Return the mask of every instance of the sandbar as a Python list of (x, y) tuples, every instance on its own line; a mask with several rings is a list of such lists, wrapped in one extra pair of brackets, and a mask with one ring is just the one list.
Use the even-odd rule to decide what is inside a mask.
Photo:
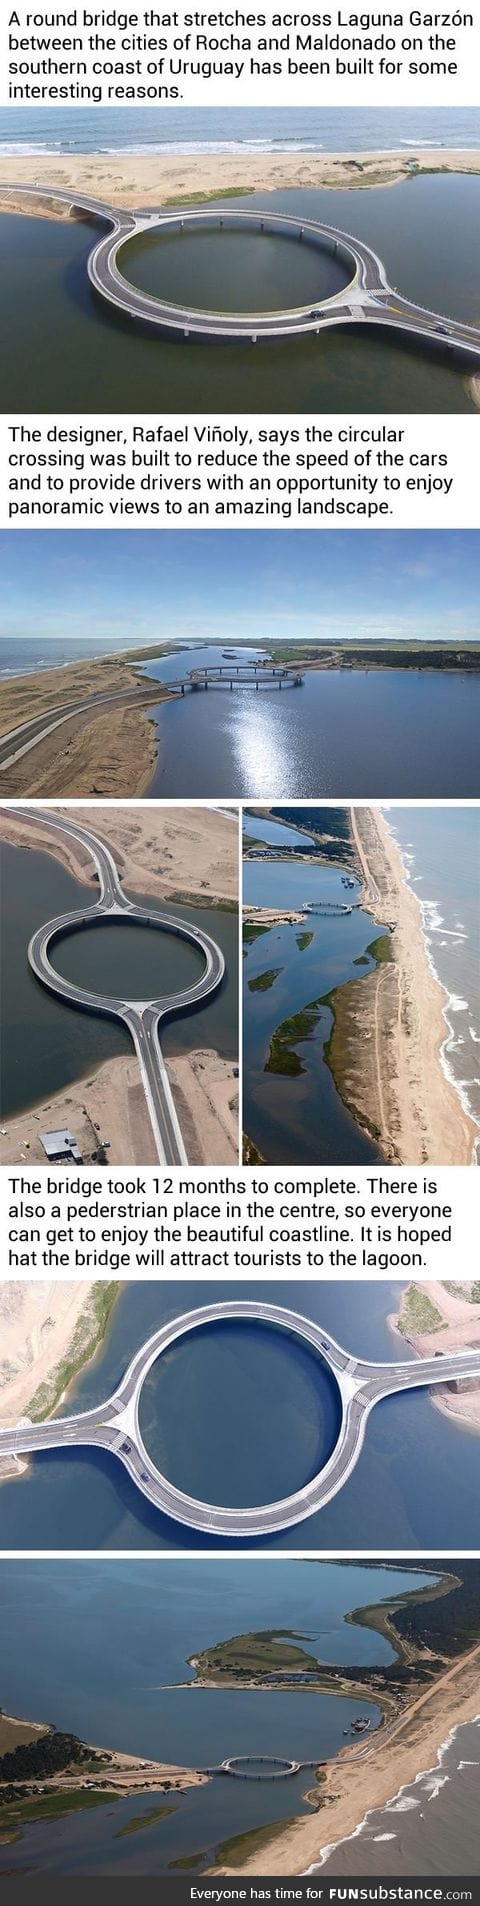
[[(370, 149), (356, 153), (297, 152), (225, 153), (198, 150), (195, 154), (116, 152), (110, 153), (10, 155), (0, 157), (0, 207), (2, 182), (54, 186), (128, 208), (153, 207), (190, 198), (192, 203), (204, 196), (267, 192), (288, 188), (356, 190), (392, 186), (411, 179), (412, 165), (416, 164), (416, 175), (435, 172), (479, 173), (480, 169), (480, 150), (445, 148), (381, 152)], [(61, 205), (55, 210), (47, 200), (34, 206), (34, 216), (69, 216)], [(6, 199), (4, 209), (25, 213), (25, 202), (20, 195), (18, 202)]]
[[(325, 1777), (315, 1797), (320, 1809), (314, 1815), (296, 1819), (269, 1841), (267, 1851), (254, 1853), (234, 1871), (248, 1874), (291, 1875), (305, 1873), (327, 1856), (333, 1846), (350, 1835), (369, 1812), (383, 1805), (422, 1771), (434, 1763), (439, 1748), (453, 1728), (475, 1719), (479, 1710), (478, 1675), (480, 1646), (478, 1642), (414, 1701), (397, 1721), (378, 1730), (367, 1744), (349, 1746), (321, 1770)], [(219, 1865), (217, 1873), (230, 1874), (234, 1869)]]
[(448, 996), (429, 965), (419, 900), (408, 885), (403, 860), (383, 814), (378, 809), (357, 807), (351, 810), (352, 833), (364, 886), (362, 898), (377, 922), (391, 929), (390, 957), (368, 974), (337, 989), (330, 1061), (339, 1092), (358, 1122), (375, 1135), (383, 1155), (391, 1162), (415, 1166), (472, 1163), (479, 1129), (465, 1111), (458, 1093), (446, 1075), (440, 1060), (447, 1033), (444, 1011)]
[[(397, 1337), (411, 1344), (418, 1356), (427, 1357), (478, 1348), (480, 1344), (480, 1287), (470, 1280), (448, 1283), (435, 1280), (417, 1281), (403, 1293), (399, 1311), (387, 1320)], [(480, 1431), (480, 1382), (473, 1378), (441, 1388), (436, 1386), (429, 1392), (432, 1405), (459, 1422), (462, 1427)]]

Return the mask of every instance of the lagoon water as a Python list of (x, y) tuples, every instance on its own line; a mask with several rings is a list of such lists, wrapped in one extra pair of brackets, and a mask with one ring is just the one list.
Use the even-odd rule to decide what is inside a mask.
[[(72, 1083), (105, 1060), (132, 1051), (131, 1041), (121, 1024), (73, 1009), (47, 992), (34, 978), (27, 961), (28, 940), (41, 923), (65, 911), (92, 907), (97, 897), (96, 889), (76, 879), (50, 854), (5, 845), (1, 849), (2, 881), (2, 1037), (1, 1102), (4, 1121)], [(55, 953), (59, 970), (94, 987), (112, 983), (121, 989), (128, 972), (135, 974), (138, 959), (143, 958), (142, 975), (156, 989), (159, 979), (175, 992), (180, 958), (183, 979), (190, 981), (198, 973), (194, 952), (169, 936), (154, 935), (146, 946), (146, 935), (126, 923), (125, 928), (96, 928), (92, 935), (85, 934), (80, 962), (78, 934), (59, 943)], [(212, 933), (224, 950), (228, 970), (221, 990), (201, 1010), (172, 1021), (162, 1032), (162, 1046), (166, 1055), (204, 1045), (215, 1047), (224, 1057), (235, 1058), (237, 1035), (236, 992), (238, 930), (236, 914), (217, 909), (186, 907), (176, 902), (171, 911)], [(131, 894), (139, 904), (151, 905), (159, 915), (170, 910), (156, 898)]]
[[(158, 756), (148, 795), (154, 797), (271, 799), (327, 795), (363, 798), (470, 797), (478, 794), (478, 728), (480, 720), (480, 677), (436, 671), (381, 671), (332, 669), (307, 673), (302, 688), (278, 687), (219, 689), (180, 697), (149, 711), (157, 726)], [(176, 655), (145, 664), (147, 676), (167, 682), (186, 676), (193, 657)], [(222, 658), (217, 646), (197, 645), (194, 666), (218, 665)], [(261, 648), (240, 648), (235, 657), (239, 661), (258, 658)]]
[[(253, 1501), (255, 1492), (276, 1497), (308, 1476), (333, 1437), (335, 1399), (323, 1372), (293, 1341), (264, 1332), (261, 1353), (257, 1333), (220, 1327), (197, 1332), (162, 1357), (143, 1394), (142, 1423), (166, 1474), (180, 1477), (184, 1489), (230, 1503), (231, 1491)], [(479, 1512), (480, 1440), (440, 1412), (422, 1391), (384, 1401), (373, 1411), (359, 1461), (348, 1483), (321, 1513), (278, 1535), (268, 1546), (274, 1551), (348, 1552), (443, 1550), (448, 1516), (449, 1546), (460, 1551), (480, 1547)], [(141, 1496), (120, 1464), (99, 1450), (47, 1452), (31, 1460), (25, 1475), (0, 1487), (0, 1547), (6, 1549), (177, 1550), (224, 1550), (230, 1546), (164, 1518)], [(318, 1265), (305, 1282), (298, 1267), (287, 1282), (229, 1283), (229, 1297), (282, 1303), (323, 1324), (347, 1350), (375, 1360), (407, 1359), (412, 1354), (404, 1340), (393, 1335), (388, 1318), (397, 1312), (402, 1286), (391, 1282), (321, 1283)], [(97, 1405), (114, 1390), (137, 1347), (168, 1319), (225, 1296), (226, 1285), (192, 1280), (163, 1284), (145, 1280), (121, 1286), (101, 1350), (68, 1391), (69, 1411)], [(278, 1391), (281, 1396), (286, 1434), (278, 1435)], [(266, 1380), (259, 1382), (260, 1354)], [(202, 1433), (197, 1432), (201, 1407)], [(265, 1541), (248, 1547), (266, 1548)]]
[[(337, 986), (373, 970), (375, 962), (367, 949), (379, 933), (371, 914), (357, 906), (360, 884), (346, 890), (339, 866), (272, 859), (268, 861), (243, 861), (243, 904), (297, 910), (307, 902), (339, 906), (352, 901), (355, 910), (348, 916), (309, 914), (300, 924), (280, 923), (244, 945), (244, 1128), (266, 1163), (347, 1165), (379, 1162), (382, 1154), (345, 1108), (323, 1055), (332, 1027), (331, 1007), (322, 1005), (310, 1036), (293, 1043), (303, 1071), (296, 1077), (266, 1070), (272, 1036), (280, 1025)], [(246, 833), (268, 841), (269, 845), (288, 843), (289, 828), (246, 815)], [(255, 982), (264, 972), (276, 975), (266, 990), (256, 989)], [(303, 945), (305, 931), (311, 943)]]
[[(148, 411), (208, 413), (279, 411), (287, 387), (291, 412), (470, 413), (475, 407), (466, 366), (446, 364), (439, 355), (365, 327), (252, 347), (176, 343), (142, 331), (94, 297), (85, 266), (99, 228), (85, 220), (58, 222), (13, 214), (0, 215), (3, 295), (0, 340), (4, 408), (23, 411)], [(268, 211), (324, 220), (362, 237), (383, 258), (390, 282), (419, 303), (448, 317), (478, 324), (480, 313), (478, 265), (472, 240), (480, 209), (480, 178), (473, 175), (436, 173), (410, 178), (405, 184), (364, 190), (284, 189), (268, 193)], [(270, 238), (263, 252), (254, 233), (247, 249), (240, 238), (243, 298), (251, 310), (283, 302), (286, 271), (297, 303), (305, 270), (310, 286), (311, 257), (289, 240)], [(152, 234), (150, 254), (152, 275), (164, 257), (170, 288), (178, 275), (207, 301), (223, 299), (232, 263), (231, 239), (221, 232), (203, 248), (200, 280), (198, 238), (185, 232), (164, 254), (161, 241)], [(238, 207), (265, 209), (265, 193), (233, 200)], [(137, 261), (145, 279), (147, 254), (142, 240)], [(35, 312), (35, 353), (32, 349), (32, 308)], [(441, 247), (434, 235), (442, 230)]]
[[(92, 1743), (196, 1767), (236, 1754), (277, 1754), (299, 1759), (322, 1758), (344, 1746), (344, 1731), (355, 1717), (368, 1713), (374, 1726), (379, 1716), (374, 1703), (308, 1692), (196, 1690), (174, 1686), (193, 1679), (188, 1656), (231, 1635), (272, 1628), (279, 1634), (294, 1628), (312, 1652), (331, 1662), (384, 1663), (393, 1657), (389, 1642), (382, 1636), (344, 1622), (348, 1611), (434, 1580), (434, 1569), (413, 1575), (406, 1567), (316, 1564), (286, 1558), (279, 1569), (267, 1560), (203, 1560), (200, 1566), (170, 1558), (159, 1571), (140, 1559), (32, 1562), (26, 1571), (17, 1561), (3, 1563), (0, 1570), (0, 1617), (3, 1645), (1, 1700), (5, 1711), (41, 1720), (48, 1718)], [(162, 1797), (150, 1794), (106, 1804), (94, 1812), (23, 1829), (20, 1841), (0, 1850), (0, 1872), (153, 1874), (167, 1871), (174, 1860), (190, 1858), (201, 1871), (226, 1837), (307, 1810), (302, 1796), (313, 1783), (308, 1769), (290, 1781), (252, 1784), (217, 1778), (190, 1793), (166, 1795), (174, 1810), (170, 1817), (119, 1840), (120, 1828), (147, 1815)]]
[[(344, 1108), (322, 1056), (332, 1023), (329, 1007), (322, 1008), (313, 1036), (296, 1047), (305, 1071), (298, 1079), (265, 1072), (271, 1037), (282, 1022), (336, 985), (370, 971), (374, 962), (365, 953), (378, 931), (373, 916), (360, 908), (347, 918), (309, 916), (303, 924), (314, 935), (308, 948), (298, 946), (303, 927), (287, 924), (276, 926), (244, 948), (244, 1045), (245, 1061), (244, 1126), (264, 1160), (274, 1163), (350, 1163), (363, 1156), (354, 1146), (368, 1144)], [(475, 807), (407, 807), (386, 809), (389, 824), (402, 852), (409, 881), (421, 903), (429, 959), (446, 990), (444, 1064), (470, 1115), (480, 1124), (480, 1086), (478, 1060), (480, 1038), (479, 939), (480, 862), (478, 813)], [(343, 902), (349, 897), (336, 867), (246, 860), (243, 872), (244, 901), (249, 904), (296, 908), (315, 898)], [(274, 820), (252, 819), (246, 814), (246, 832), (279, 846), (296, 836)], [(250, 990), (250, 980), (273, 969), (277, 975), (268, 990)], [(380, 1156), (372, 1145), (364, 1153), (365, 1161)]]

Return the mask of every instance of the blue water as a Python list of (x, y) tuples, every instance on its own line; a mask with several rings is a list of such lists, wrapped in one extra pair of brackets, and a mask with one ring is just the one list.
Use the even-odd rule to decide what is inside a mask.
[[(267, 1164), (334, 1164), (374, 1163), (382, 1157), (377, 1145), (361, 1129), (343, 1104), (323, 1055), (333, 1025), (330, 1006), (321, 1006), (308, 1039), (299, 1039), (294, 1048), (303, 1070), (296, 1076), (266, 1070), (273, 1035), (283, 1022), (328, 994), (333, 987), (359, 977), (358, 958), (366, 961), (360, 972), (373, 971), (374, 961), (365, 949), (378, 935), (372, 915), (359, 906), (360, 883), (346, 890), (339, 866), (278, 859), (243, 861), (243, 901), (247, 905), (302, 911), (306, 902), (340, 907), (347, 902), (355, 904), (351, 915), (308, 913), (300, 923), (281, 922), (243, 946), (244, 1000), (243, 1023), (244, 1078), (243, 1124), (246, 1132)], [(277, 822), (246, 819), (246, 831), (281, 847), (288, 839), (289, 830)], [(267, 990), (257, 989), (251, 983), (268, 971), (276, 976)], [(299, 944), (305, 931), (311, 936), (308, 946)], [(297, 837), (306, 845), (307, 835)]]
[(431, 808), (425, 807), (388, 808), (386, 817), (403, 855), (409, 882), (422, 907), (423, 922), (430, 962), (446, 991), (444, 1065), (470, 1115), (480, 1124), (480, 817), (478, 806)]
[[(273, 1754), (302, 1759), (332, 1755), (344, 1744), (344, 1731), (357, 1715), (368, 1713), (374, 1726), (379, 1716), (374, 1703), (309, 1692), (190, 1690), (174, 1685), (192, 1679), (188, 1656), (229, 1636), (273, 1627), (280, 1634), (295, 1628), (308, 1651), (329, 1662), (384, 1663), (393, 1657), (389, 1642), (369, 1630), (344, 1623), (349, 1610), (425, 1584), (432, 1576), (400, 1566), (390, 1569), (284, 1560), (280, 1569), (266, 1560), (202, 1559), (200, 1565), (172, 1558), (157, 1569), (142, 1560), (34, 1561), (26, 1568), (16, 1560), (0, 1566), (0, 1623), (4, 1643), (0, 1694), (5, 1711), (41, 1720), (51, 1718), (57, 1727), (74, 1731), (89, 1742), (195, 1768), (235, 1754)], [(197, 1852), (200, 1868), (207, 1863), (207, 1855), (229, 1834), (306, 1810), (302, 1795), (312, 1784), (312, 1773), (305, 1772), (290, 1782), (253, 1784), (220, 1779), (170, 1800), (175, 1809), (170, 1818), (122, 1841), (117, 1838), (120, 1827), (161, 1802), (159, 1794), (109, 1804), (95, 1812), (23, 1830), (21, 1841), (0, 1851), (0, 1871), (160, 1873), (171, 1861)]]
[[(148, 794), (155, 798), (237, 798), (258, 801), (339, 795), (361, 798), (470, 797), (478, 793), (478, 739), (480, 678), (432, 671), (371, 671), (367, 669), (311, 671), (300, 688), (221, 689), (173, 699), (149, 711), (158, 736), (158, 756)], [(145, 674), (166, 683), (186, 674), (193, 660), (175, 655), (145, 663)], [(198, 643), (194, 651), (195, 666), (219, 663), (218, 646)], [(246, 646), (239, 651), (238, 660), (257, 659), (260, 649)]]
[[(480, 1547), (479, 1507), (480, 1440), (443, 1415), (421, 1391), (385, 1401), (373, 1411), (356, 1471), (337, 1497), (319, 1514), (273, 1538), (271, 1550), (343, 1553), (374, 1550), (443, 1551), (446, 1525), (452, 1551)], [(248, 1341), (240, 1334), (236, 1351), (227, 1330), (225, 1336), (196, 1333), (183, 1348), (181, 1363), (169, 1352), (156, 1391), (162, 1460), (167, 1474), (181, 1466), (184, 1487), (208, 1489), (208, 1458), (216, 1433), (215, 1478), (228, 1505), (232, 1438), (242, 1439), (242, 1484), (260, 1477), (282, 1491), (282, 1478), (308, 1474), (315, 1442), (322, 1433), (320, 1412), (326, 1409), (326, 1389), (314, 1400), (311, 1372), (286, 1340), (275, 1369), (284, 1401), (289, 1451), (282, 1468), (280, 1452), (272, 1449), (270, 1404), (275, 1365), (269, 1348), (265, 1382), (252, 1414), (241, 1406), (241, 1388), (249, 1396), (254, 1365)], [(100, 1403), (117, 1385), (133, 1353), (162, 1322), (211, 1300), (252, 1297), (289, 1306), (319, 1321), (350, 1351), (378, 1360), (409, 1357), (408, 1345), (393, 1335), (387, 1318), (397, 1311), (402, 1286), (394, 1283), (321, 1283), (318, 1269), (315, 1281), (303, 1281), (300, 1263), (291, 1282), (231, 1283), (190, 1280), (164, 1284), (141, 1280), (121, 1287), (103, 1347), (69, 1392), (68, 1407), (79, 1409)], [(0, 1486), (0, 1547), (7, 1549), (172, 1550), (220, 1549), (230, 1545), (209, 1541), (162, 1516), (141, 1497), (122, 1467), (105, 1453), (71, 1450), (46, 1453), (31, 1460), (24, 1477)], [(223, 1395), (223, 1427), (219, 1429), (217, 1396)], [(200, 1435), (197, 1399), (202, 1388), (202, 1427)], [(252, 1245), (253, 1275), (258, 1251)]]
[(417, 109), (362, 108), (353, 109), (277, 108), (142, 108), (36, 108), (14, 106), (0, 113), (0, 153), (107, 152), (128, 150), (136, 152), (254, 151), (322, 151), (395, 150), (403, 146), (420, 151), (429, 147), (474, 148), (480, 143), (480, 115), (476, 109), (422, 108), (421, 126)]

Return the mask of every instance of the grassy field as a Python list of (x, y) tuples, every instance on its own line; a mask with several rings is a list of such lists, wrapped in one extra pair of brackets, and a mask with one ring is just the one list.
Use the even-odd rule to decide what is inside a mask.
[(267, 970), (248, 981), (248, 987), (251, 992), (261, 991), (263, 992), (271, 989), (282, 968), (273, 968)]

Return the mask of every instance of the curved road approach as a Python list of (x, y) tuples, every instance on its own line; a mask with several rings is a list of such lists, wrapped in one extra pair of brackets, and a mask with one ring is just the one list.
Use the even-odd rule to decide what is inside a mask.
[[(318, 1324), (293, 1311), (271, 1304), (242, 1300), (210, 1304), (177, 1317), (161, 1327), (134, 1355), (116, 1391), (106, 1402), (82, 1413), (34, 1425), (27, 1422), (0, 1431), (0, 1453), (16, 1457), (29, 1452), (88, 1444), (108, 1450), (119, 1458), (142, 1494), (164, 1515), (204, 1533), (233, 1539), (272, 1536), (320, 1511), (345, 1484), (358, 1461), (370, 1412), (384, 1397), (417, 1388), (480, 1376), (480, 1351), (456, 1353), (408, 1362), (376, 1363), (351, 1356)], [(249, 1319), (280, 1329), (310, 1345), (334, 1374), (341, 1402), (341, 1423), (335, 1448), (321, 1471), (302, 1488), (289, 1497), (267, 1505), (244, 1509), (219, 1507), (189, 1497), (160, 1473), (144, 1446), (139, 1423), (139, 1404), (143, 1384), (156, 1359), (183, 1337), (204, 1326), (224, 1321)]]
[[(212, 209), (203, 207), (173, 210), (123, 210), (92, 198), (76, 197), (70, 192), (52, 187), (0, 184), (0, 198), (51, 201), (107, 225), (107, 234), (96, 242), (88, 258), (88, 276), (97, 295), (121, 314), (181, 339), (248, 342), (322, 332), (327, 326), (364, 322), (407, 333), (474, 363), (480, 359), (480, 330), (459, 320), (452, 320), (409, 301), (390, 286), (382, 262), (373, 249), (357, 237), (320, 222), (253, 210)], [(119, 258), (126, 241), (148, 232), (179, 233), (197, 229), (247, 229), (259, 235), (279, 235), (335, 252), (350, 273), (349, 283), (336, 294), (309, 305), (275, 312), (231, 313), (201, 311), (156, 298), (138, 289), (122, 275)]]
[[(150, 911), (131, 902), (123, 892), (112, 851), (88, 829), (74, 821), (41, 814), (32, 808), (15, 808), (15, 816), (81, 842), (93, 860), (100, 887), (98, 902), (92, 906), (56, 917), (39, 928), (30, 941), (28, 952), (29, 963), (37, 979), (52, 993), (74, 1007), (121, 1021), (127, 1027), (135, 1046), (158, 1157), (161, 1164), (180, 1165), (188, 1162), (160, 1041), (160, 1025), (162, 1021), (194, 1009), (211, 996), (221, 984), (226, 968), (223, 953), (212, 937), (179, 918)], [(146, 1001), (114, 998), (84, 990), (61, 976), (51, 963), (50, 954), (56, 941), (79, 928), (93, 928), (100, 919), (115, 922), (125, 919), (143, 926), (170, 933), (189, 942), (203, 957), (203, 969), (197, 982), (177, 993)]]

